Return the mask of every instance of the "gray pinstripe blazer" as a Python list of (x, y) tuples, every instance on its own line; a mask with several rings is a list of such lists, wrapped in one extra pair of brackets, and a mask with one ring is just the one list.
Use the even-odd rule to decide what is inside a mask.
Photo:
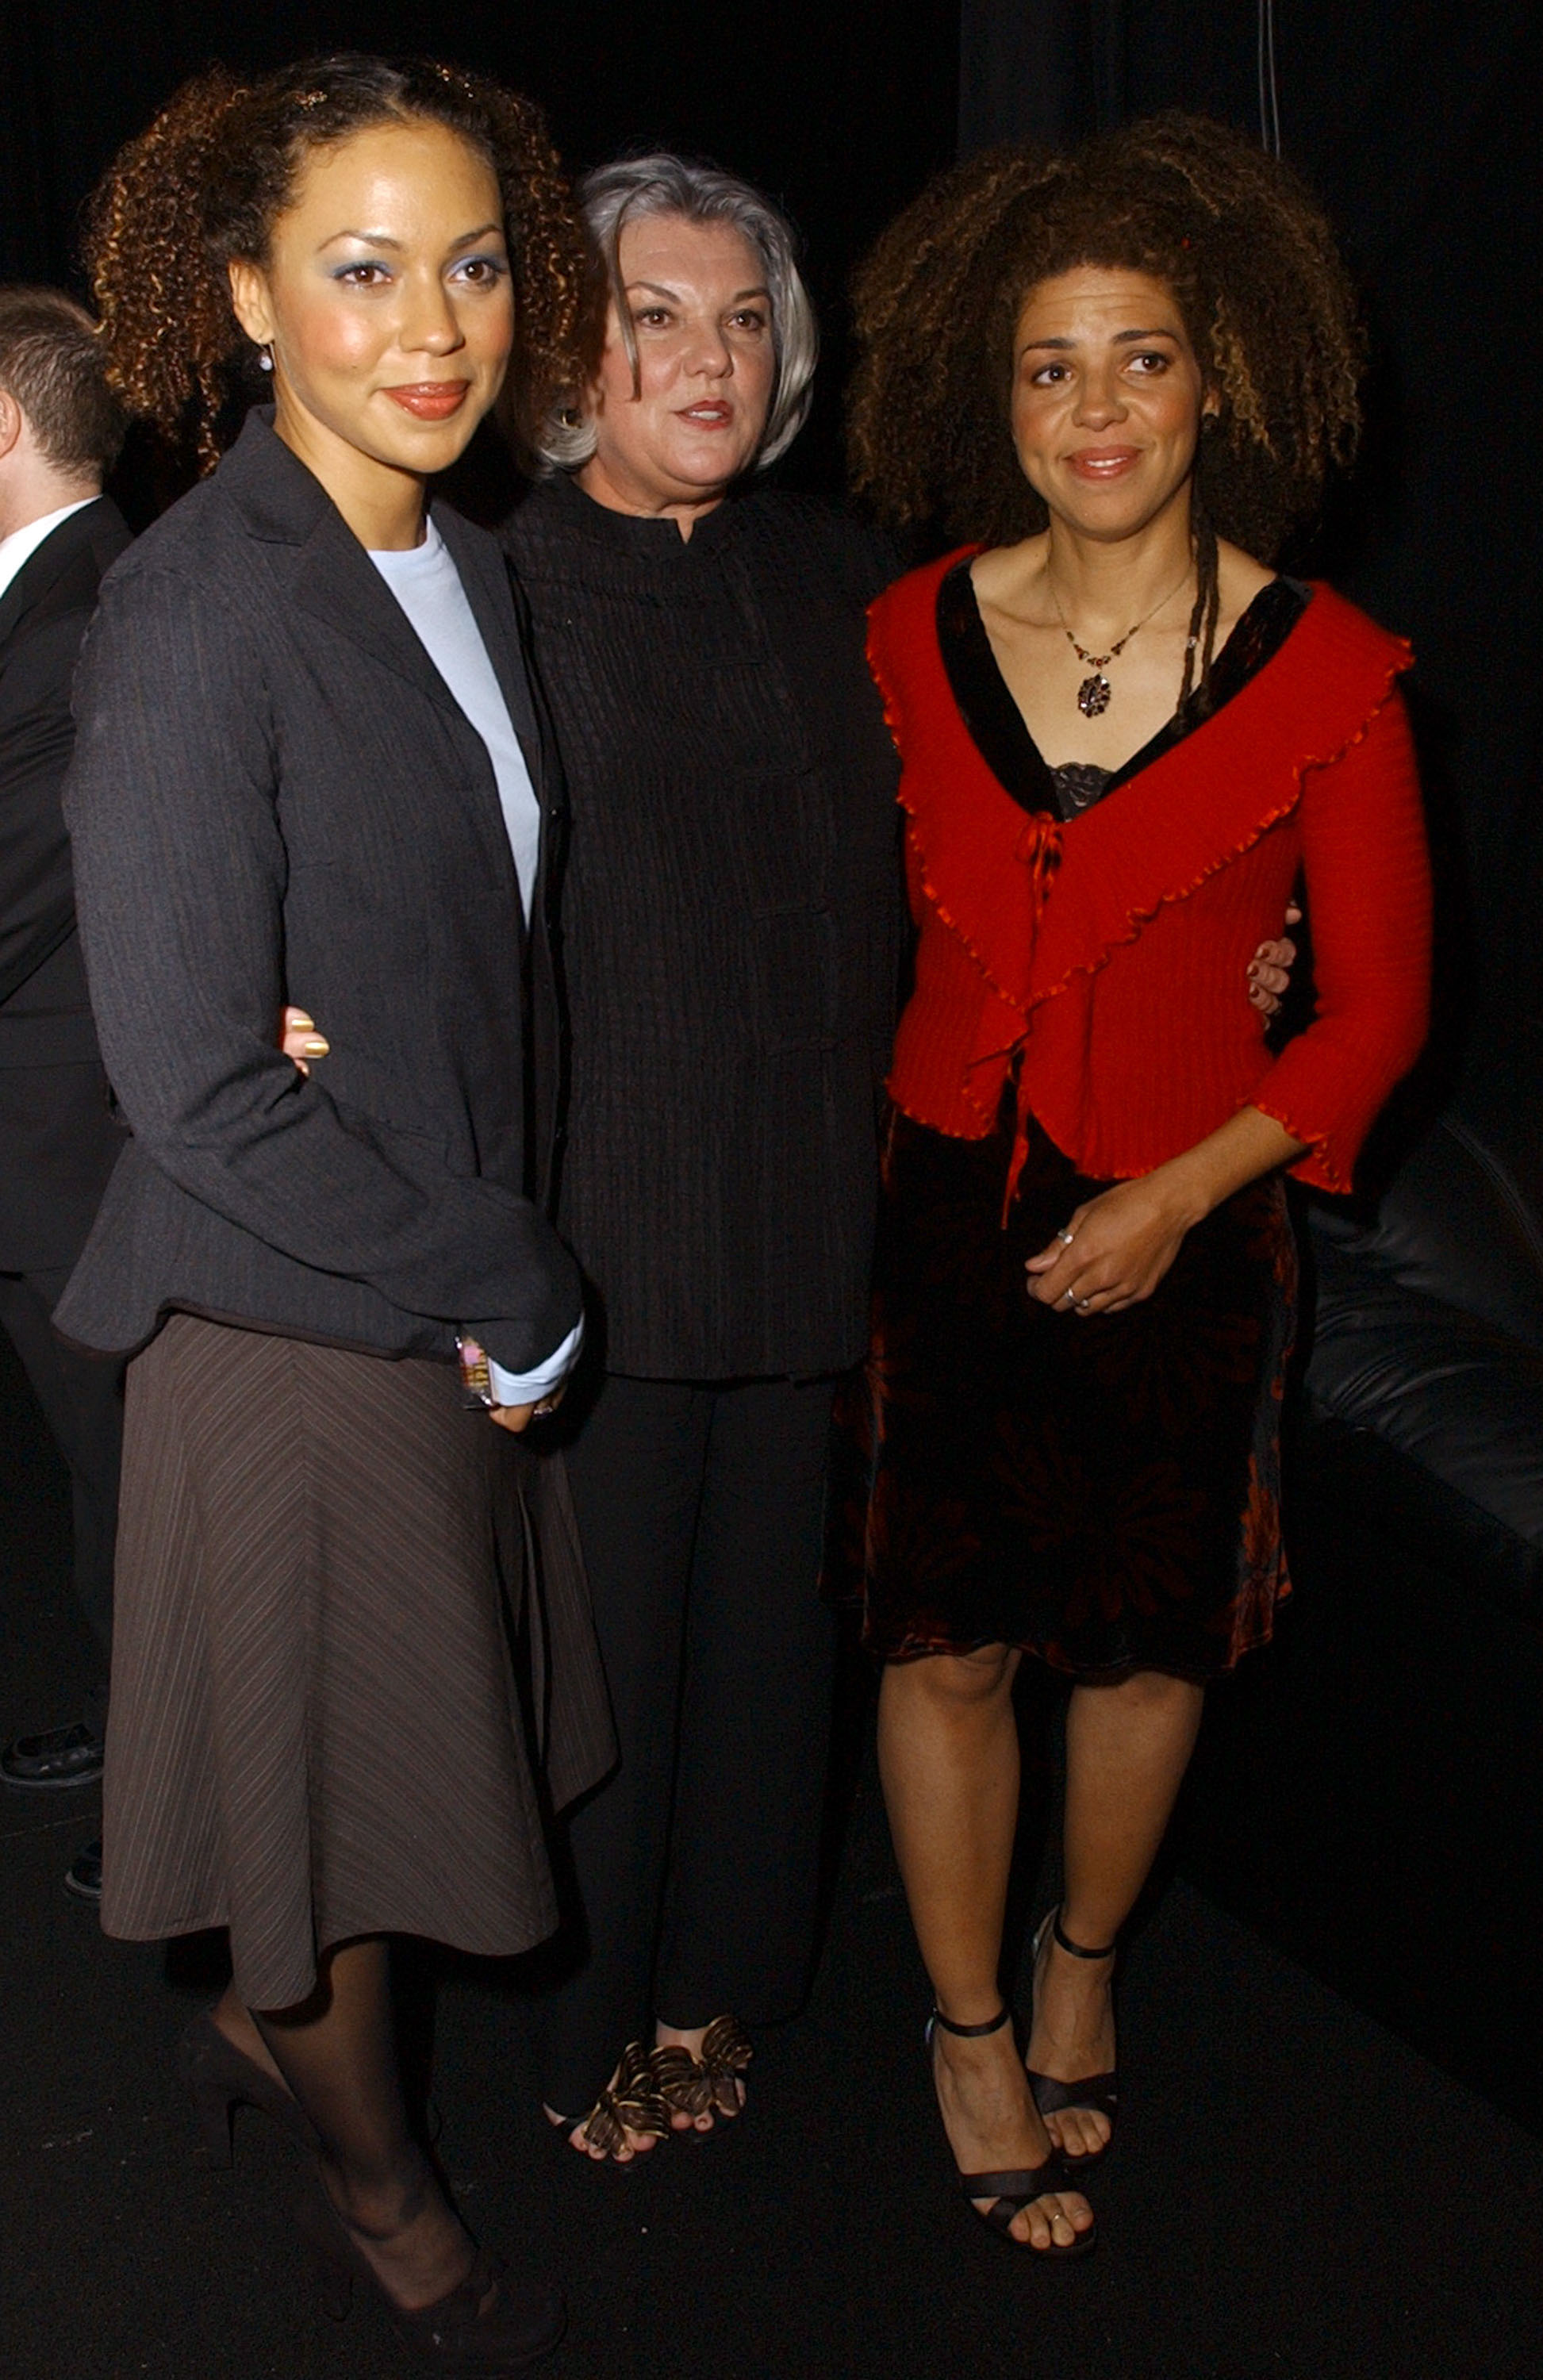
[[(65, 791), (83, 947), (104, 1062), (132, 1134), (56, 1318), (66, 1335), (94, 1348), (134, 1350), (173, 1308), (384, 1353), (448, 1353), (455, 1324), (470, 1326), (506, 1369), (530, 1369), (569, 1332), (581, 1310), (577, 1270), (530, 1191), (547, 1173), (559, 1047), (547, 913), (564, 807), (559, 771), (526, 669), (513, 582), (496, 542), (443, 506), (435, 510), (502, 686), (543, 811), (543, 862), (529, 938), (491, 762), (391, 593), (318, 482), (258, 413), (215, 473), (148, 531), (106, 577), (76, 686), (77, 747)], [(303, 1079), (275, 1045), (286, 999), (322, 1019), (332, 1048), (324, 1068)], [(522, 1079), (529, 1045), (537, 1096)]]

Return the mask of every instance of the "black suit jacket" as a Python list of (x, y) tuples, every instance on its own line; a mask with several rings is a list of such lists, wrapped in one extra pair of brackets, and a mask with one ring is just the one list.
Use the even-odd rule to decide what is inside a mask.
[(25, 1270), (68, 1266), (79, 1253), (124, 1137), (109, 1111), (79, 944), (70, 853), (59, 796), (75, 736), (69, 699), (81, 642), (95, 606), (102, 575), (129, 542), (129, 532), (113, 503), (99, 497), (50, 531), (0, 597), (0, 1269)]
[[(547, 1357), (581, 1310), (577, 1270), (529, 1190), (550, 1141), (556, 1041), (545, 906), (562, 790), (525, 667), (512, 581), (496, 542), (443, 507), (434, 509), (504, 691), (543, 808), (543, 863), (529, 939), (491, 761), (394, 597), (316, 480), (273, 434), (267, 413), (255, 414), (218, 470), (145, 534), (106, 579), (77, 685), (77, 749), (66, 790), (82, 939), (105, 1064), (133, 1134), (55, 1319), (88, 1346), (132, 1350), (175, 1308), (385, 1353), (449, 1353), (456, 1325), (470, 1326), (504, 1367), (521, 1372)], [(276, 1047), (285, 1001), (302, 1003), (324, 1025), (332, 1054), (305, 1079)], [(529, 1015), (539, 1087), (537, 1148), (528, 1128), (522, 1057)]]

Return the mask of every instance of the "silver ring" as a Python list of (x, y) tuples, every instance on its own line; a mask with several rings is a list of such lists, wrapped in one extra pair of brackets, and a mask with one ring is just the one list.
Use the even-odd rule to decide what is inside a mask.
[(1069, 1286), (1063, 1293), (1065, 1299), (1071, 1302), (1075, 1305), (1076, 1302), (1075, 1289)]
[(1084, 1312), (1089, 1309), (1091, 1303), (1091, 1298), (1075, 1300), (1076, 1307), (1079, 1312)]
[(1063, 1246), (1069, 1246), (1073, 1244), (1075, 1234), (1074, 1231), (1068, 1228), (1064, 1228), (1057, 1232), (1056, 1237)]

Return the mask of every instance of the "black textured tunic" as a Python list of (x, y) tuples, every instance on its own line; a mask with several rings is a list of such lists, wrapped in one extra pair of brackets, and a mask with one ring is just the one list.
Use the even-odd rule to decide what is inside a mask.
[(572, 1031), (572, 1081), (557, 1220), (595, 1285), (609, 1369), (642, 1376), (695, 1379), (816, 1375), (859, 1361), (865, 1345), (876, 1175), (876, 1118), (893, 1032), (901, 920), (895, 756), (865, 661), (866, 606), (896, 570), (883, 542), (815, 501), (763, 491), (728, 499), (683, 540), (674, 523), (612, 513), (561, 479), (534, 488), (503, 531), (533, 613), (535, 654), (568, 775), (573, 830), (563, 894), (564, 960)]

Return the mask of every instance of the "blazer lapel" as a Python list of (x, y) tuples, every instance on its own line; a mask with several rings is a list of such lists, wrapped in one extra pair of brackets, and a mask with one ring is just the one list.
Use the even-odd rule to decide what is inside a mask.
[(355, 645), (460, 720), (464, 716), (393, 592), (352, 531), (329, 502), (300, 552), (292, 586), (297, 605)]
[(542, 743), (529, 676), (507, 563), (498, 543), (486, 532), (474, 529), (451, 506), (436, 504), (432, 516), (450, 552), (500, 686), (538, 798), (542, 795), (544, 772)]
[[(493, 771), (484, 745), (438, 671), (393, 592), (314, 475), (275, 437), (266, 407), (249, 413), (238, 441), (219, 468), (251, 531), (265, 541), (297, 548), (290, 594), (298, 607), (406, 681), (438, 706), (479, 757), (468, 779), (470, 795), (487, 832), (506, 853), (507, 839)], [(512, 586), (502, 551), (491, 537), (473, 528), (448, 506), (438, 506), (434, 516), (456, 565), (507, 705), (540, 802), (552, 771), (543, 769), (541, 735), (525, 664)]]
[(296, 605), (404, 679), (459, 720), (463, 715), (387, 585), (315, 476), (273, 433), (272, 408), (255, 407), (249, 413), (239, 438), (219, 466), (222, 483), (240, 512), (249, 531), (263, 542), (296, 549), (290, 591)]
[(435, 505), (434, 517), (453, 558), (506, 704), (541, 816), (538, 869), (529, 920), (540, 935), (552, 921), (549, 916), (566, 820), (565, 785), (546, 706), (541, 698), (530, 662), (530, 638), (524, 601), (503, 548), (486, 532), (473, 527), (448, 505)]
[[(392, 591), (354, 535), (329, 504), (306, 541), (294, 581), (294, 597), (299, 606), (416, 686), (475, 734)], [(512, 590), (502, 552), (490, 538), (473, 530), (447, 507), (436, 507), (434, 516), (450, 552), (509, 711), (511, 721), (539, 798), (544, 775), (541, 738), (525, 664)]]

